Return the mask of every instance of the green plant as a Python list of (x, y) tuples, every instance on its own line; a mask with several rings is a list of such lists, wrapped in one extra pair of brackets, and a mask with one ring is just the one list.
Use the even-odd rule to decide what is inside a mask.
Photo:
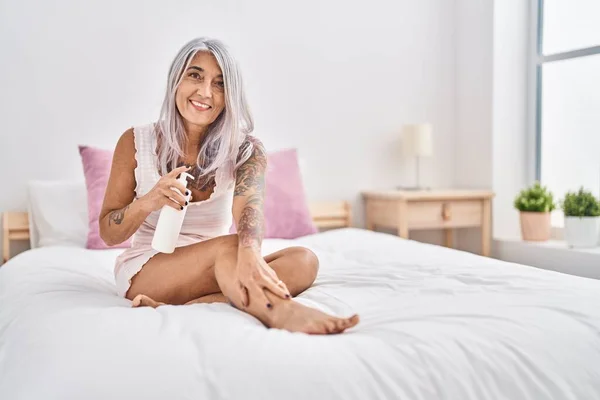
[(590, 191), (586, 191), (582, 186), (578, 192), (568, 192), (561, 203), (562, 208), (565, 216), (584, 217), (595, 217), (600, 216), (600, 200), (594, 197)]
[(552, 212), (556, 207), (554, 202), (553, 195), (546, 187), (541, 185), (538, 181), (534, 185), (525, 189), (521, 190), (514, 200), (514, 207), (518, 210), (524, 212)]

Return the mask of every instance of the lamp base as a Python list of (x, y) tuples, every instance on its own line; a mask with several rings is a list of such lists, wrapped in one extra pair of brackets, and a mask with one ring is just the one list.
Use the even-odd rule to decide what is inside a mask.
[(396, 190), (409, 191), (428, 191), (432, 189), (428, 187), (413, 186), (411, 187), (400, 186), (396, 186)]

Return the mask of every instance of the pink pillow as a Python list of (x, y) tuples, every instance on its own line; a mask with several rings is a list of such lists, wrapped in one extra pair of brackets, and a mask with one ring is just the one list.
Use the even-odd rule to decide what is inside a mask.
[(131, 248), (131, 239), (120, 244), (113, 246), (108, 246), (101, 238), (99, 232), (99, 218), (110, 173), (113, 155), (112, 151), (85, 146), (79, 146), (79, 150), (82, 160), (87, 190), (88, 212), (89, 226), (86, 247), (90, 249)]
[[(266, 184), (264, 209), (265, 219), (265, 238), (273, 238), (292, 239), (319, 232), (312, 219), (306, 199), (296, 149), (288, 149), (268, 154), (268, 165), (266, 175)], [(230, 232), (236, 232), (235, 221)]]

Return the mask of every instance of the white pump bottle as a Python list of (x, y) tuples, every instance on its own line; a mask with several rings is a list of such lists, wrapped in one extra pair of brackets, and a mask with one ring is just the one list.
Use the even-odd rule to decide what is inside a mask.
[[(165, 204), (162, 209), (159, 217), (151, 245), (153, 249), (162, 253), (173, 253), (178, 239), (187, 208), (188, 207), (184, 207), (183, 210), (178, 210)], [(195, 178), (186, 172), (182, 172), (177, 181), (187, 188), (188, 178)], [(189, 195), (182, 194), (189, 203), (191, 196), (191, 190)]]

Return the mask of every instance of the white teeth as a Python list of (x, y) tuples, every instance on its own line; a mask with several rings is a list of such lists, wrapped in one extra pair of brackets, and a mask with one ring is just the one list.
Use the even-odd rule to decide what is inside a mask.
[(191, 101), (194, 105), (201, 108), (206, 109), (210, 108), (210, 106), (199, 102), (193, 101)]

